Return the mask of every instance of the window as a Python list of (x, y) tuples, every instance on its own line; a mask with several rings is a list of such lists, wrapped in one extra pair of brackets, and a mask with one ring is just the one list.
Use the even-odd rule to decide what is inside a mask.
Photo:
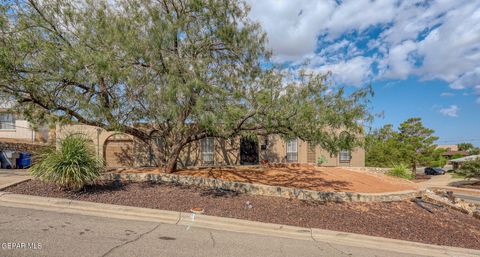
[(210, 137), (209, 137), (201, 140), (201, 151), (202, 159), (203, 163), (208, 164), (213, 164), (214, 162), (214, 138)]
[(350, 151), (346, 150), (341, 150), (340, 153), (340, 162), (350, 162), (351, 158), (351, 156)]
[(0, 113), (0, 130), (15, 129), (15, 121), (14, 114), (10, 113)]
[(287, 142), (286, 147), (287, 161), (290, 162), (297, 162), (298, 160), (298, 150), (297, 139), (294, 139)]

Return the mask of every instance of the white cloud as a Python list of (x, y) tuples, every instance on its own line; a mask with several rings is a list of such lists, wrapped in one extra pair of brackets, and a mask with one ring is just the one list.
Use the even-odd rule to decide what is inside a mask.
[(439, 95), (443, 97), (448, 97), (455, 96), (455, 94), (450, 92), (443, 92)]
[(458, 117), (458, 113), (460, 109), (457, 105), (450, 105), (449, 107), (445, 108), (441, 108), (439, 111), (441, 114), (450, 117)]
[[(248, 0), (252, 7), (251, 17), (255, 20), (259, 20), (268, 35), (269, 45), (273, 51), (275, 61), (282, 62), (290, 61), (298, 64), (310, 60), (309, 67), (324, 70), (329, 67), (334, 71), (351, 71), (350, 67), (359, 67), (367, 73), (363, 76), (356, 72), (341, 75), (341, 81), (348, 82), (368, 81), (372, 76), (378, 79), (403, 79), (413, 75), (426, 80), (439, 79), (448, 82), (453, 89), (473, 89), (480, 98), (480, 1), (462, 0), (438, 0), (434, 1), (424, 0), (345, 0), (341, 1), (331, 0), (318, 1), (302, 0), (295, 1), (287, 0), (264, 0), (260, 1)], [(358, 47), (359, 42), (364, 42), (365, 47)], [(370, 71), (365, 71), (363, 67), (370, 67)], [(372, 34), (372, 29), (379, 32)]]
[(333, 78), (336, 82), (348, 85), (359, 86), (369, 82), (371, 80), (372, 76), (371, 66), (373, 62), (373, 58), (358, 56), (351, 59), (344, 61), (343, 60), (336, 63), (332, 63), (326, 64), (316, 68), (316, 71), (324, 73), (331, 71), (333, 76)]
[(332, 1), (319, 1), (303, 0), (295, 1), (283, 0), (279, 1), (275, 0), (266, 0), (258, 1), (250, 0), (248, 1), (252, 8), (250, 15), (253, 19), (259, 21), (268, 35), (268, 44), (275, 54), (275, 57), (277, 61), (298, 60), (304, 56), (314, 52), (317, 45), (317, 38), (320, 32), (320, 27), (327, 22), (329, 15), (333, 11), (334, 5)]

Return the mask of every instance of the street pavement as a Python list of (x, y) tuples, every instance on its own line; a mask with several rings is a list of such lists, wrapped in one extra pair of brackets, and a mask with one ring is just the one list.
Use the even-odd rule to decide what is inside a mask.
[[(97, 217), (10, 207), (0, 207), (0, 256), (175, 256), (302, 256), (417, 256), (401, 254), (393, 251), (382, 251), (375, 249), (333, 244), (327, 242), (311, 241), (224, 231), (168, 224)], [(40, 249), (10, 249), (12, 245), (7, 243), (31, 243), (29, 247), (35, 247)]]

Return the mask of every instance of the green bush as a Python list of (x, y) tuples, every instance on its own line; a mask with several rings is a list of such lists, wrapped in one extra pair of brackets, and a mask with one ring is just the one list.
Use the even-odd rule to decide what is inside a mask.
[(70, 135), (61, 140), (57, 149), (51, 148), (39, 154), (38, 161), (32, 167), (30, 172), (34, 176), (45, 182), (51, 182), (56, 184), (67, 190), (80, 190), (85, 184), (94, 180), (100, 175), (103, 169), (103, 162), (97, 158), (89, 140), (84, 137), (77, 135)]
[(413, 178), (411, 170), (409, 170), (408, 166), (404, 164), (396, 164), (398, 165), (394, 165), (392, 169), (386, 174), (388, 175), (398, 177), (406, 179), (410, 179)]
[(480, 158), (475, 159), (477, 160), (472, 160), (464, 162), (461, 166), (457, 173), (463, 176), (468, 179), (473, 178), (480, 178)]
[(327, 162), (327, 158), (323, 155), (321, 155), (317, 160), (317, 165), (320, 166), (325, 163)]

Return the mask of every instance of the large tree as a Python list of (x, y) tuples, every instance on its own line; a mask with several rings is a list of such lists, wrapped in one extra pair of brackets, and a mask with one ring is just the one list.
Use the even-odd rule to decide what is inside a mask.
[(447, 161), (442, 155), (445, 150), (436, 148), (434, 141), (439, 139), (433, 135), (433, 130), (424, 127), (420, 118), (411, 118), (400, 124), (396, 131), (390, 123), (379, 129), (374, 130), (366, 135), (366, 143), (365, 147), (366, 153), (366, 165), (377, 167), (390, 167), (401, 164), (408, 165), (415, 171), (417, 165), (439, 166), (441, 167), (445, 165)]
[(397, 139), (398, 139), (398, 132), (394, 130), (393, 125), (388, 124), (383, 127), (379, 129), (374, 130), (366, 135), (365, 146), (366, 155), (365, 157), (367, 166), (376, 167), (392, 167), (393, 165), (400, 164), (404, 163), (403, 156), (401, 152), (401, 148), (400, 143)]
[(150, 145), (151, 131), (155, 130), (163, 143), (157, 146), (161, 156), (159, 165), (172, 172), (183, 148), (189, 144), (208, 136), (230, 138), (244, 134), (277, 133), (287, 138), (296, 137), (320, 145), (332, 153), (358, 145), (362, 131), (361, 122), (370, 118), (367, 108), (369, 88), (346, 94), (342, 88), (327, 86), (324, 75), (299, 72), (290, 77), (272, 67), (265, 42), (266, 38), (259, 25), (248, 18), (248, 5), (238, 0), (37, 0), (17, 0), (2, 4), (0, 11), (0, 93), (4, 99), (17, 103), (16, 109), (34, 122), (50, 119), (63, 123), (76, 122), (131, 134)]
[(411, 166), (413, 178), (415, 178), (416, 172), (416, 168), (419, 163), (425, 163), (429, 161), (432, 157), (437, 146), (433, 143), (439, 138), (433, 135), (434, 130), (424, 127), (421, 118), (410, 118), (399, 125), (399, 130), (398, 139), (402, 146), (401, 150), (403, 155)]

